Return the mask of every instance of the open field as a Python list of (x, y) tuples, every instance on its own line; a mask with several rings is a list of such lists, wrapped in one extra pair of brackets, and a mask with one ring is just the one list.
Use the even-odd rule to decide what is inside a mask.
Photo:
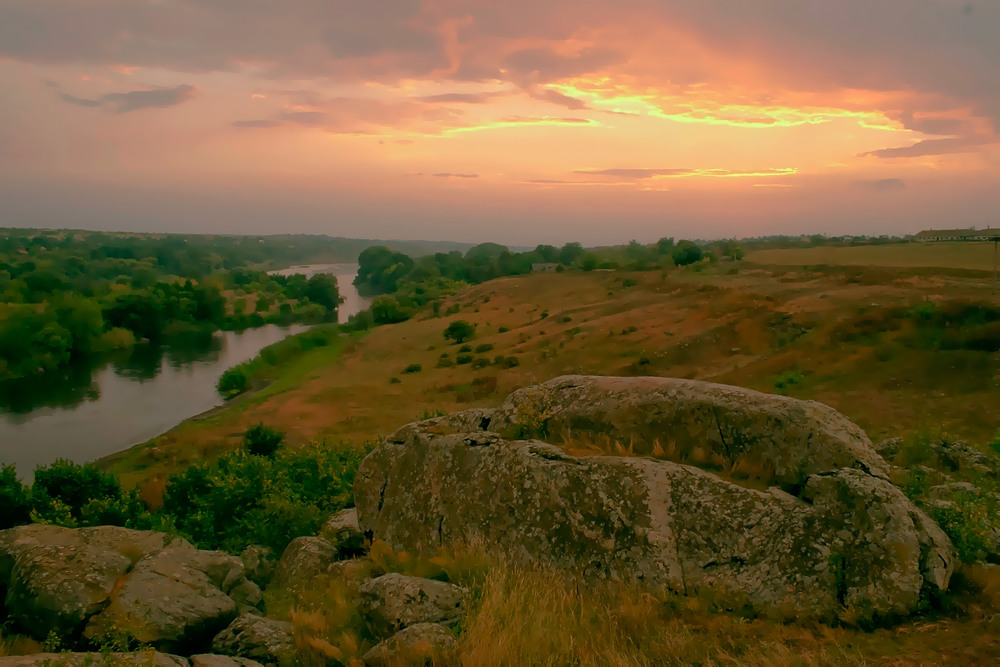
[(823, 247), (759, 250), (748, 253), (747, 260), (758, 264), (810, 266), (819, 265), (841, 266), (930, 267), (984, 271), (992, 271), (994, 267), (994, 244), (983, 242), (952, 242), (948, 243), (918, 243), (845, 247)]
[[(567, 373), (673, 376), (709, 380), (827, 402), (859, 423), (875, 439), (926, 430), (940, 431), (985, 443), (998, 429), (1000, 354), (969, 349), (937, 349), (912, 342), (923, 333), (906, 313), (922, 305), (970, 301), (1000, 308), (1000, 299), (985, 277), (957, 277), (893, 269), (828, 268), (813, 270), (720, 265), (720, 274), (689, 271), (630, 273), (597, 272), (536, 275), (498, 280), (469, 289), (453, 298), (459, 314), (438, 318), (423, 315), (404, 323), (376, 328), (363, 337), (305, 355), (265, 392), (236, 399), (228, 409), (185, 423), (151, 443), (110, 458), (109, 465), (132, 483), (167, 474), (190, 462), (238, 444), (243, 429), (259, 421), (287, 431), (291, 444), (317, 440), (361, 442), (382, 436), (423, 415), (497, 404), (511, 390)], [(493, 346), (487, 351), (469, 353), (486, 366), (475, 370), (470, 363), (438, 367), (443, 354), (454, 364), (461, 352), (442, 337), (442, 330), (454, 319), (467, 319), (478, 327), (470, 347)], [(494, 363), (497, 357), (517, 357), (517, 367)], [(403, 373), (410, 365), (420, 365), (419, 372)]]
[[(510, 390), (567, 373), (656, 375), (704, 379), (824, 401), (856, 420), (874, 438), (943, 431), (982, 444), (1000, 427), (1000, 334), (994, 338), (989, 318), (1000, 306), (989, 277), (975, 273), (891, 268), (774, 266), (719, 264), (709, 271), (559, 273), (502, 279), (467, 289), (440, 310), (457, 305), (458, 313), (438, 318), (427, 315), (342, 339), (342, 344), (314, 350), (289, 365), (275, 382), (257, 394), (237, 398), (224, 409), (183, 424), (150, 443), (110, 458), (103, 463), (154, 501), (170, 472), (237, 446), (246, 427), (260, 421), (287, 432), (290, 445), (320, 440), (361, 443), (387, 434), (407, 422), (444, 412), (497, 404)], [(459, 646), (465, 664), (483, 664), (484, 656), (517, 655), (529, 663), (660, 664), (855, 665), (994, 664), (1000, 657), (1000, 579), (995, 572), (965, 570), (954, 581), (977, 577), (980, 592), (897, 627), (867, 632), (849, 628), (802, 627), (712, 611), (693, 598), (668, 604), (643, 596), (600, 599), (545, 574), (494, 569)], [(445, 327), (458, 318), (477, 324), (468, 354), (442, 338)], [(960, 315), (987, 334), (969, 338), (973, 325), (956, 326), (940, 313)], [(481, 362), (454, 364), (463, 353)]]

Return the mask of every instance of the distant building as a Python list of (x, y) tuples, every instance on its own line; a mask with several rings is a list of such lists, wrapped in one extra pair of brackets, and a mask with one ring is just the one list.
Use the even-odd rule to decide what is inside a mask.
[(920, 242), (959, 241), (988, 241), (995, 238), (1000, 235), (1000, 229), (992, 229), (988, 227), (979, 231), (974, 228), (962, 229), (936, 230), (926, 230), (919, 233), (915, 236), (915, 241)]
[(531, 273), (549, 273), (557, 271), (558, 263), (533, 263), (531, 266)]

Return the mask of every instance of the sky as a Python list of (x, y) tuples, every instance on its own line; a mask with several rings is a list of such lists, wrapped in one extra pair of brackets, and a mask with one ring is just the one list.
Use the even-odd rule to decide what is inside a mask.
[(774, 234), (906, 234), (930, 227), (1000, 226), (1000, 0), (0, 0), (0, 226), (258, 234), (300, 232), (364, 238), (490, 241), (520, 245), (578, 240), (590, 245), (677, 238), (747, 237)]

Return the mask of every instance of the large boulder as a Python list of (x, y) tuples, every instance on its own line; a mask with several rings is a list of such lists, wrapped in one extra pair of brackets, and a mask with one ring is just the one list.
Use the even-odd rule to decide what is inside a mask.
[[(885, 478), (888, 469), (859, 428), (827, 406), (717, 385), (656, 378), (597, 378), (567, 377), (511, 394), (498, 411), (463, 414), (408, 425), (391, 436), (362, 462), (354, 487), (361, 529), (398, 550), (429, 554), (453, 543), (484, 545), (522, 561), (549, 563), (595, 579), (643, 582), (650, 587), (712, 597), (764, 613), (832, 620), (848, 609), (866, 616), (894, 616), (915, 610), (924, 595), (945, 590), (955, 561), (948, 537)], [(524, 438), (533, 433), (566, 443), (603, 444), (672, 460), (607, 456), (573, 457), (556, 444)]]
[(112, 527), (73, 529), (44, 525), (27, 525), (0, 532), (0, 593), (6, 613), (17, 628), (39, 639), (44, 639), (52, 630), (65, 637), (78, 635), (86, 621), (108, 605), (113, 591), (137, 561), (170, 545), (189, 546), (184, 540), (159, 533)]
[(240, 557), (243, 562), (246, 578), (263, 588), (269, 584), (273, 576), (277, 563), (274, 553), (270, 548), (258, 545), (250, 545), (242, 552)]
[(245, 615), (238, 618), (215, 637), (212, 643), (212, 649), (218, 653), (252, 659), (269, 664), (286, 663), (295, 657), (295, 645), (291, 623), (249, 615)]
[(105, 666), (124, 667), (188, 667), (189, 663), (184, 657), (146, 651), (133, 653), (52, 653), (10, 657), (0, 657), (0, 667), (101, 667)]
[(463, 603), (466, 591), (461, 587), (437, 581), (394, 573), (390, 573), (369, 581), (360, 587), (359, 611), (376, 635), (387, 636), (407, 627), (420, 623), (446, 623), (458, 620), (463, 611)]
[(336, 547), (342, 556), (347, 556), (355, 554), (363, 550), (364, 544), (364, 537), (359, 527), (357, 512), (356, 508), (348, 508), (335, 513), (326, 523), (321, 530), (321, 537), (325, 538)]
[(400, 665), (444, 664), (456, 643), (454, 635), (447, 626), (436, 623), (419, 623), (403, 629), (375, 646), (363, 655), (363, 660), (367, 667), (389, 667)]
[(316, 577), (326, 572), (330, 565), (338, 559), (338, 548), (327, 540), (320, 537), (300, 537), (295, 539), (287, 546), (278, 563), (273, 576), (271, 585), (292, 590), (301, 590), (310, 586)]
[(187, 545), (164, 549), (141, 560), (125, 580), (106, 609), (90, 620), (84, 634), (89, 638), (97, 639), (111, 632), (126, 632), (141, 642), (153, 645), (162, 650), (191, 653), (208, 647), (213, 637), (237, 617), (240, 603), (228, 594), (235, 590), (245, 591), (247, 583), (241, 561), (222, 552), (197, 550)]

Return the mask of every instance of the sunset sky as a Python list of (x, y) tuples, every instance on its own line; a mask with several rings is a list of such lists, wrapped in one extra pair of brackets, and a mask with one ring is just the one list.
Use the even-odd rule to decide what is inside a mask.
[(518, 245), (576, 240), (592, 245), (666, 236), (708, 238), (786, 233), (912, 233), (926, 227), (1000, 226), (1000, 0), (0, 0), (0, 225), (194, 232), (278, 233), (311, 232), (353, 237), (488, 240)]

